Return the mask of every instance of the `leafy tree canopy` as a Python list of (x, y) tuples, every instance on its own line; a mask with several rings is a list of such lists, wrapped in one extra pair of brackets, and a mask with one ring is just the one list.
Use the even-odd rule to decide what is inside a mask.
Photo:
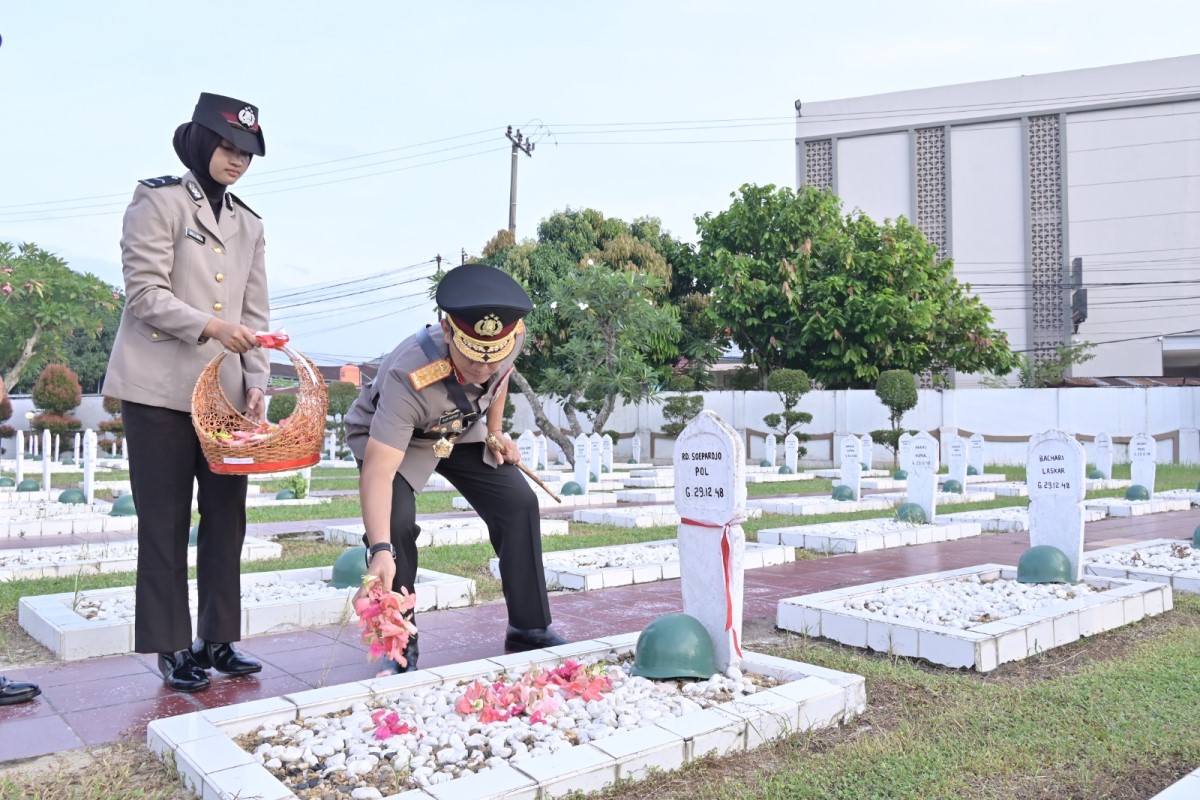
[(839, 199), (830, 192), (805, 185), (796, 193), (786, 187), (743, 185), (728, 210), (695, 218), (701, 237), (698, 274), (715, 288), (710, 312), (718, 324), (727, 327), (749, 363), (766, 373), (785, 366), (802, 369), (825, 388), (870, 388), (881, 371), (891, 369), (1008, 373), (1016, 364), (1004, 333), (994, 329), (991, 311), (954, 278), (952, 261), (936, 259), (936, 248), (904, 217), (878, 225), (862, 212), (843, 216)]

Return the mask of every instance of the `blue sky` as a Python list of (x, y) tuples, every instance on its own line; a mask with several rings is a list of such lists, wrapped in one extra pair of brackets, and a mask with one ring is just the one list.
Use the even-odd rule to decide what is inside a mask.
[(516, 125), (538, 142), (532, 158), (520, 157), (517, 237), (534, 236), (539, 220), (564, 208), (592, 207), (624, 219), (655, 215), (680, 239), (695, 240), (694, 215), (723, 209), (740, 183), (794, 184), (794, 103), (1186, 55), (1198, 51), (1200, 3), (1166, 1), (986, 0), (832, 3), (696, 0), (531, 3), (283, 2), (196, 5), (122, 0), (101, 3), (6, 0), (0, 15), (0, 240), (32, 241), (111, 283), (120, 284), (120, 218), (137, 178), (181, 173), (170, 143), (174, 127), (188, 119), (200, 91), (227, 94), (259, 105), (268, 150), (234, 189), (265, 220), (274, 322), (287, 326), (297, 347), (326, 363), (377, 356), (433, 316), (424, 281), (436, 253), (456, 264), (461, 247), (475, 253), (508, 219), (510, 152), (504, 127)]

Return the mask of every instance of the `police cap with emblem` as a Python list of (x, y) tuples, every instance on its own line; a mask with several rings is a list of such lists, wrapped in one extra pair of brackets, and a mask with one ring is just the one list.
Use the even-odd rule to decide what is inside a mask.
[(201, 93), (191, 120), (216, 133), (240, 149), (253, 155), (265, 156), (265, 143), (259, 120), (259, 109), (254, 105), (228, 97), (209, 93)]
[(436, 296), (437, 306), (446, 313), (453, 340), (459, 351), (473, 361), (489, 363), (505, 359), (514, 347), (516, 334), (522, 329), (520, 320), (532, 310), (533, 304), (525, 290), (510, 276), (501, 270), (485, 264), (466, 264), (449, 270), (438, 285)]

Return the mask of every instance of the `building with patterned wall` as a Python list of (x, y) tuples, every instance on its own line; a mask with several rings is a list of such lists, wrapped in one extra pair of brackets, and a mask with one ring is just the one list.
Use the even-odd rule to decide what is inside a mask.
[[(937, 246), (940, 257), (954, 259), (954, 274), (984, 300), (1016, 350), (1043, 357), (1065, 342), (1093, 342), (1095, 359), (1073, 368), (1074, 376), (1200, 376), (1200, 59), (1200, 55), (820, 102), (797, 101), (797, 182), (832, 187), (849, 211), (858, 209), (878, 220), (906, 215)], [(958, 376), (956, 386), (978, 385), (981, 376)]]

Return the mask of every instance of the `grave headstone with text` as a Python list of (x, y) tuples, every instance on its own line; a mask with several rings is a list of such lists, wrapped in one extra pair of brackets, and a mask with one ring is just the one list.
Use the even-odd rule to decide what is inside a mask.
[(1029, 496), (1029, 522), (1030, 546), (1051, 545), (1063, 551), (1072, 563), (1072, 581), (1079, 581), (1083, 551), (1084, 529), (1083, 502), (1086, 490), (1085, 480), (1086, 458), (1083, 446), (1069, 434), (1058, 430), (1050, 430), (1033, 436), (1029, 442), (1027, 466), (1027, 485)]
[(84, 434), (83, 438), (82, 453), (84, 476), (84, 493), (86, 501), (89, 505), (94, 502), (95, 482), (95, 469), (98, 452), (97, 436), (94, 430), (89, 429)]
[(611, 474), (613, 469), (613, 458), (614, 444), (611, 436), (606, 434), (602, 436), (601, 463), (602, 472), (607, 472)]
[(907, 472), (911, 469), (911, 459), (913, 436), (906, 432), (899, 437), (898, 456), (899, 468)]
[(631, 457), (634, 464), (640, 464), (641, 462), (642, 440), (640, 434), (635, 433), (631, 441)]
[(764, 460), (769, 462), (769, 466), (773, 468), (777, 465), (778, 451), (778, 441), (775, 433), (770, 433), (765, 437), (764, 450)]
[(25, 449), (24, 432), (21, 430), (16, 430), (15, 435), (15, 482), (19, 485), (24, 478), (24, 461)]
[(874, 442), (870, 434), (864, 434), (860, 439), (860, 463), (867, 469), (871, 469), (873, 464), (874, 448)]
[(525, 430), (517, 439), (517, 445), (521, 459), (521, 463), (531, 470), (536, 469), (537, 460), (536, 445), (536, 440), (534, 434), (529, 430)]
[(589, 463), (590, 475), (594, 476), (593, 482), (599, 482), (601, 474), (602, 454), (602, 440), (604, 437), (600, 434), (595, 432), (589, 436), (590, 447), (589, 458)]
[(984, 471), (985, 447), (984, 437), (980, 433), (975, 433), (968, 439), (968, 466), (973, 467), (977, 475), (983, 475)]
[(42, 446), (42, 490), (48, 492), (51, 488), (52, 438), (51, 432), (47, 429), (43, 429), (41, 438)]
[(581, 433), (574, 441), (574, 480), (581, 488), (583, 495), (588, 493), (590, 466), (589, 462), (591, 449), (588, 436)]
[(1144, 433), (1140, 433), (1131, 437), (1129, 444), (1129, 452), (1131, 464), (1131, 484), (1145, 487), (1153, 498), (1155, 490), (1157, 452), (1157, 443), (1152, 437)]
[(861, 499), (861, 487), (862, 473), (861, 462), (862, 456), (860, 439), (852, 435), (842, 438), (840, 445), (840, 484), (848, 486), (852, 490), (854, 502)]
[(966, 480), (967, 456), (967, 446), (965, 441), (957, 435), (953, 435), (948, 442), (947, 455), (948, 479), (957, 480), (965, 492)]
[(918, 504), (925, 511), (926, 522), (932, 524), (936, 515), (937, 476), (940, 465), (938, 442), (927, 431), (922, 431), (912, 438), (912, 447), (906, 487), (906, 502)]
[(1096, 469), (1102, 474), (1105, 480), (1112, 480), (1113, 446), (1111, 436), (1105, 432), (1096, 433), (1094, 440)]
[(74, 439), (73, 456), (76, 464), (81, 464), (81, 432), (75, 432)]
[(700, 620), (712, 638), (717, 669), (722, 672), (740, 663), (743, 608), (745, 537), (741, 524), (746, 510), (745, 456), (743, 441), (735, 429), (710, 410), (705, 410), (695, 417), (677, 438), (674, 449), (675, 506), (681, 518), (677, 536), (684, 612)]
[(788, 434), (784, 439), (785, 464), (794, 474), (798, 468), (798, 451), (799, 445), (798, 438), (793, 434)]

